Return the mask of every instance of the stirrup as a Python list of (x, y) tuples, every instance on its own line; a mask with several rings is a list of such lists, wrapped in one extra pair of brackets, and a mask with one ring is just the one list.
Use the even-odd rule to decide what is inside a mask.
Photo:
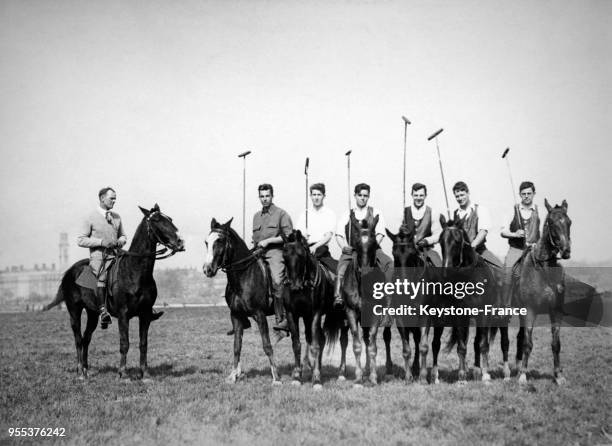
[(290, 331), (288, 325), (287, 319), (286, 318), (284, 319), (273, 326), (273, 330), (278, 331), (283, 331), (288, 332)]

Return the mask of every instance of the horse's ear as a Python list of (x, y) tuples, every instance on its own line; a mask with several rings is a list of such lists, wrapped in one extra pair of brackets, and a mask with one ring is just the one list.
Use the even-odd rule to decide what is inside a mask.
[(158, 204), (156, 202), (154, 206), (151, 211), (152, 212), (160, 212), (160, 209)]
[(568, 206), (568, 204), (566, 200), (565, 199), (563, 200), (561, 205), (565, 212), (567, 212)]
[(141, 211), (144, 215), (145, 217), (149, 217), (150, 213), (150, 211), (140, 206), (138, 206)]
[(397, 236), (392, 233), (386, 228), (385, 229), (385, 230), (388, 236), (393, 243), (395, 243)]
[(378, 224), (379, 219), (380, 215), (376, 215), (373, 221), (373, 225), (371, 229), (375, 229), (377, 224)]
[(233, 220), (233, 217), (231, 218), (225, 223), (222, 225), (226, 228), (229, 228)]
[(547, 199), (545, 197), (545, 207), (546, 207), (548, 212), (551, 212), (552, 208), (552, 207), (549, 203)]
[(288, 243), (287, 237), (285, 233), (283, 232), (282, 231), (280, 235), (283, 241), (283, 243)]
[(303, 237), (301, 230), (298, 229), (295, 233), (296, 240), (301, 241)]
[(219, 224), (215, 218), (213, 217), (211, 221), (211, 230), (216, 228), (220, 225)]
[(442, 214), (440, 214), (439, 221), (442, 228), (446, 228), (448, 224), (448, 223), (445, 216)]

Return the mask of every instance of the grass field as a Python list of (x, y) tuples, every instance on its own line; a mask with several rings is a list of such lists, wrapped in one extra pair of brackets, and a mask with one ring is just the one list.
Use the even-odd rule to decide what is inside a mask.
[[(379, 386), (353, 390), (350, 380), (341, 384), (334, 379), (337, 354), (324, 360), (324, 390), (315, 393), (309, 383), (296, 387), (289, 384), (292, 356), (290, 341), (284, 340), (274, 348), (284, 384), (273, 387), (257, 329), (245, 332), (242, 364), (247, 377), (232, 386), (224, 383), (232, 362), (232, 340), (224, 334), (230, 325), (226, 308), (171, 309), (152, 327), (149, 339), (149, 362), (154, 382), (116, 380), (119, 355), (117, 323), (105, 332), (95, 331), (90, 352), (90, 378), (86, 383), (76, 380), (74, 343), (66, 310), (43, 313), (0, 314), (0, 444), (44, 443), (91, 444), (363, 444), (610, 444), (601, 429), (612, 432), (612, 392), (609, 385), (612, 368), (612, 332), (602, 328), (562, 328), (562, 361), (569, 384), (558, 388), (551, 379), (550, 329), (536, 328), (528, 385), (501, 381), (498, 364), (501, 359), (498, 344), (493, 347), (493, 381), (489, 386), (475, 381), (463, 386), (456, 385), (457, 354), (441, 354), (441, 384), (436, 386), (406, 385), (401, 381), (402, 370), (396, 366), (394, 375), (385, 377), (381, 368)], [(63, 427), (66, 438), (9, 438), (8, 427)], [(131, 323), (129, 363), (131, 375), (135, 376), (138, 362), (138, 323)], [(402, 362), (399, 338), (394, 331), (393, 358), (396, 365)], [(511, 354), (515, 352), (513, 329)], [(349, 344), (348, 358), (354, 358)], [(468, 360), (474, 360), (471, 347)], [(379, 355), (383, 345), (379, 338)]]

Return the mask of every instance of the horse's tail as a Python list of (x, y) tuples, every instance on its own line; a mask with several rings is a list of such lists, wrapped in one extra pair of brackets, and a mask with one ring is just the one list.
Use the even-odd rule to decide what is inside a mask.
[(69, 270), (63, 276), (56, 295), (55, 299), (47, 305), (43, 307), (41, 311), (47, 311), (63, 302), (65, 298), (65, 296), (69, 291), (69, 287), (68, 278)]
[(333, 310), (326, 315), (323, 325), (323, 328), (326, 339), (326, 344), (332, 351), (340, 336), (341, 331), (344, 326), (345, 322), (345, 314), (344, 310), (340, 309), (331, 309)]
[(452, 327), (451, 334), (447, 343), (444, 350), (447, 354), (451, 351), (454, 346), (458, 343), (459, 339), (459, 331), (458, 327)]

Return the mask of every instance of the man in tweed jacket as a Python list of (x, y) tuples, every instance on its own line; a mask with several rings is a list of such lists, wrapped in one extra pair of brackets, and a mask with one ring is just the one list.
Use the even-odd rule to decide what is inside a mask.
[(116, 201), (116, 192), (110, 187), (105, 187), (99, 191), (99, 205), (95, 211), (91, 212), (83, 222), (77, 238), (77, 243), (79, 247), (89, 248), (90, 254), (90, 266), (97, 278), (97, 285), (95, 294), (100, 313), (101, 326), (104, 330), (111, 322), (111, 318), (105, 306), (105, 298), (107, 270), (114, 255), (113, 248), (120, 248), (124, 246), (127, 240), (120, 217), (116, 212), (111, 211)]

